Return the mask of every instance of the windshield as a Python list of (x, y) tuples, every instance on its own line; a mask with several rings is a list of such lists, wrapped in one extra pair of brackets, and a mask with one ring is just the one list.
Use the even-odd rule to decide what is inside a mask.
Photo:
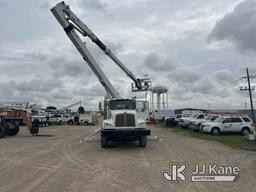
[(140, 112), (143, 112), (147, 110), (147, 105), (146, 101), (136, 101), (136, 110)]
[(198, 115), (199, 114), (196, 114), (192, 115), (192, 118), (196, 118)]
[(218, 117), (218, 118), (213, 121), (215, 122), (220, 122), (225, 118), (223, 117)]
[(177, 115), (176, 118), (182, 118), (182, 115)]
[(111, 100), (110, 103), (110, 110), (119, 110), (123, 109), (134, 110), (136, 109), (136, 101), (134, 100)]
[(205, 120), (209, 120), (211, 117), (212, 116), (207, 116), (206, 115)]

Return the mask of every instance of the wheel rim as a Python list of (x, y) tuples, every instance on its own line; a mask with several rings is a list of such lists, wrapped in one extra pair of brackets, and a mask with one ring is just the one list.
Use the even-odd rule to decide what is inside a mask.
[(243, 128), (242, 134), (245, 135), (250, 132), (249, 131), (246, 127), (244, 130)]
[(219, 133), (220, 132), (216, 129), (214, 129), (213, 132), (214, 135), (218, 135)]

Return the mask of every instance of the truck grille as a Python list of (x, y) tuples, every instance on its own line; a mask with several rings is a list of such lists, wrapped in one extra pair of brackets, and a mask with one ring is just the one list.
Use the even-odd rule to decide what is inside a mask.
[(120, 114), (116, 115), (116, 121), (115, 126), (118, 127), (134, 127), (135, 125), (135, 116), (133, 114), (129, 114), (123, 113), (125, 114)]

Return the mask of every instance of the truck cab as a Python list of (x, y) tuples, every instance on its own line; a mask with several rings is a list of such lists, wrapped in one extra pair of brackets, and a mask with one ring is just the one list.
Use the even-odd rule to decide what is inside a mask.
[(137, 114), (137, 109), (136, 100), (130, 99), (111, 99), (108, 103), (107, 117), (103, 122), (103, 126), (101, 130), (101, 143), (102, 147), (108, 147), (108, 141), (133, 141), (137, 140), (140, 142), (140, 146), (145, 147), (146, 145), (146, 135), (150, 135), (150, 131), (147, 127), (147, 120), (141, 116)]

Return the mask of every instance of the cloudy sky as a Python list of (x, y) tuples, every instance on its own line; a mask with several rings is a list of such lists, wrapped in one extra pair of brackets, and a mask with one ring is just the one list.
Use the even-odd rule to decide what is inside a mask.
[[(86, 23), (102, 41), (106, 43), (130, 69), (138, 77), (147, 74), (151, 77), (153, 85), (165, 85), (169, 90), (169, 108), (190, 107), (197, 107), (208, 108), (209, 103), (212, 108), (244, 108), (245, 102), (249, 103), (248, 93), (239, 91), (239, 84), (246, 81), (240, 79), (245, 73), (245, 66), (249, 67), (252, 74), (256, 74), (256, 0), (192, 0), (67, 0), (66, 2), (82, 21)], [(28, 101), (41, 104), (61, 106), (82, 100), (86, 108), (96, 109), (105, 92), (95, 76), (74, 47), (49, 9), (59, 1), (53, 0), (0, 0), (1, 31), (0, 40), (0, 97), (2, 101)], [(116, 66), (93, 44), (87, 38), (87, 45), (117, 90), (124, 97), (131, 97), (130, 86), (131, 80)]]

